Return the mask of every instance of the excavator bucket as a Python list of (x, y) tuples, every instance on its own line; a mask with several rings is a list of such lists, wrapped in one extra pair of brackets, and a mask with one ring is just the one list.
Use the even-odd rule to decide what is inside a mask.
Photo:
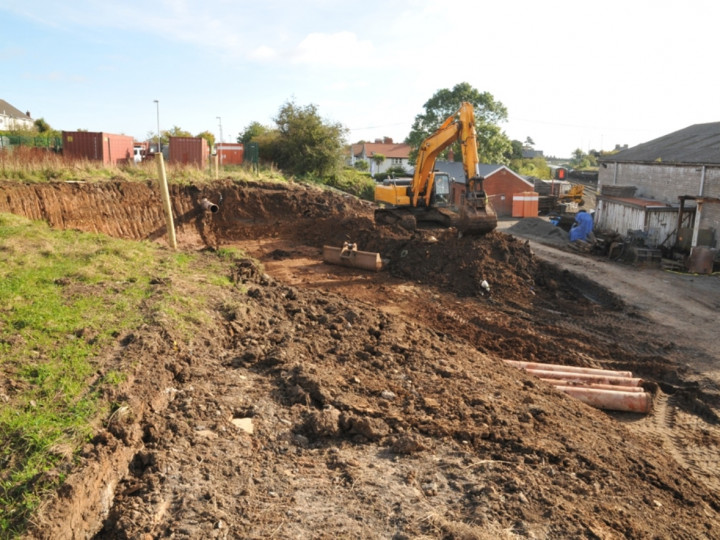
[(489, 233), (497, 227), (497, 219), (496, 215), (487, 201), (484, 193), (480, 192), (476, 193), (471, 192), (464, 198), (459, 210), (459, 216), (457, 226), (458, 230), (464, 235), (471, 236), (479, 236)]
[(378, 252), (367, 252), (357, 250), (357, 244), (346, 242), (342, 248), (327, 246), (323, 246), (323, 260), (327, 263), (362, 269), (376, 272), (382, 270), (382, 261)]

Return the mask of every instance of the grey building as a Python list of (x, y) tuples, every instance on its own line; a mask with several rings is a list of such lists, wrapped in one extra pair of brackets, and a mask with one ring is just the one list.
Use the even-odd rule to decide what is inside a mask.
[[(654, 236), (657, 244), (672, 245), (677, 237), (679, 206), (683, 199), (685, 221), (679, 227), (705, 231), (702, 241), (713, 247), (717, 247), (720, 228), (720, 122), (694, 125), (600, 159), (596, 221), (599, 226), (613, 224), (613, 229), (622, 234), (629, 230), (643, 229)], [(662, 214), (661, 224), (656, 218)]]

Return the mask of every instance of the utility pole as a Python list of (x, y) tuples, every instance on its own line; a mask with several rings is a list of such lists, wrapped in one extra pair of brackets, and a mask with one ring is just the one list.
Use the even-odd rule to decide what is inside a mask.
[(155, 105), (156, 103), (157, 117), (157, 149), (158, 153), (161, 153), (162, 149), (161, 148), (161, 139), (160, 126), (159, 105), (159, 100), (154, 100)]
[[(222, 146), (223, 140), (222, 124), (221, 117), (219, 117), (219, 116), (215, 118), (217, 118), (219, 122), (219, 131), (220, 143)], [(222, 165), (222, 153), (220, 153), (220, 165)]]

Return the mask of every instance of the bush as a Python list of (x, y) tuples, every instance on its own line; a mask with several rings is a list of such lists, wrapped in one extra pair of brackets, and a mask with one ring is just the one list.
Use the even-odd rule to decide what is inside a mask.
[(374, 201), (375, 180), (367, 173), (358, 171), (352, 168), (345, 168), (326, 178), (322, 183), (341, 190), (366, 200)]

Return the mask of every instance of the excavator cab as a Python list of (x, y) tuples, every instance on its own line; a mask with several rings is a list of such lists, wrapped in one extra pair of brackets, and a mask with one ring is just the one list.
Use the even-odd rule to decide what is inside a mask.
[(433, 194), (431, 198), (431, 205), (437, 207), (449, 207), (451, 204), (451, 195), (450, 191), (451, 181), (449, 176), (447, 173), (435, 172), (434, 175), (433, 190)]

